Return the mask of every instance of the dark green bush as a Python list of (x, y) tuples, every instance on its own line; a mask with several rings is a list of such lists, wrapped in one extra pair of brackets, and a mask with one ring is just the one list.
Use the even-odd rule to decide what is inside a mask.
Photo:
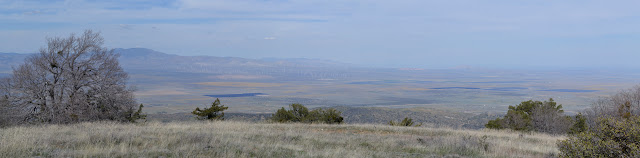
[(612, 117), (604, 118), (600, 118), (598, 127), (592, 128), (590, 130), (572, 135), (568, 139), (558, 142), (558, 147), (561, 153), (560, 154), (561, 157), (640, 157), (640, 116), (627, 116), (627, 118), (618, 118)]
[[(498, 118), (494, 120), (490, 120), (485, 126), (486, 128), (495, 129), (510, 129), (518, 131), (533, 131), (557, 134), (563, 134), (569, 132), (573, 120), (569, 117), (563, 115), (562, 105), (558, 105), (552, 98), (547, 101), (535, 101), (531, 100), (522, 102), (516, 106), (509, 106), (507, 113), (503, 118)], [(580, 130), (576, 128), (575, 130)]]
[[(329, 124), (338, 124), (343, 122), (343, 117), (341, 116), (341, 112), (335, 109), (331, 108), (330, 108), (326, 110), (318, 110), (321, 112), (320, 119), (321, 117), (320, 122), (323, 122)], [(314, 111), (316, 111), (315, 109)]]
[[(414, 123), (412, 119), (407, 117), (406, 117), (401, 121), (399, 122), (389, 121), (389, 125), (394, 126), (414, 126)], [(415, 127), (418, 127), (422, 125), (422, 123), (415, 125)]]
[(578, 134), (584, 132), (588, 130), (588, 126), (586, 122), (586, 117), (583, 116), (582, 113), (579, 113), (579, 114), (573, 117), (573, 124), (570, 128), (569, 130), (569, 134)]
[(277, 110), (277, 112), (272, 115), (271, 120), (277, 122), (284, 122), (293, 121), (294, 116), (293, 113), (292, 113), (288, 111), (283, 107), (281, 109)]
[(493, 120), (489, 120), (487, 124), (485, 124), (485, 128), (494, 129), (503, 129), (506, 127), (503, 127), (504, 122), (502, 118), (497, 118)]
[(127, 119), (131, 122), (137, 122), (139, 120), (145, 120), (146, 122), (146, 115), (142, 113), (143, 104), (140, 104), (138, 110), (134, 112), (132, 107), (127, 113), (128, 114)]
[(295, 103), (290, 105), (290, 109), (288, 111), (283, 107), (271, 116), (271, 121), (284, 123), (285, 122), (293, 122), (314, 123), (338, 124), (343, 122), (343, 117), (341, 116), (341, 112), (336, 110), (332, 108), (325, 110), (320, 108), (310, 111), (302, 104)]
[(295, 103), (297, 104), (291, 104), (290, 107), (291, 108), (289, 112), (293, 115), (293, 117), (291, 121), (296, 122), (307, 122), (311, 121), (312, 118), (309, 118), (309, 111), (304, 105)]
[(228, 107), (223, 106), (225, 105), (220, 105), (220, 100), (217, 98), (212, 104), (210, 108), (200, 109), (198, 107), (191, 113), (197, 116), (197, 119), (202, 120), (224, 120), (224, 110), (228, 109)]

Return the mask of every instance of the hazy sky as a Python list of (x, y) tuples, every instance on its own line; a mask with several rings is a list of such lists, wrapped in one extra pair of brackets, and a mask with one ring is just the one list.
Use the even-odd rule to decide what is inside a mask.
[(328, 59), (350, 63), (392, 67), (447, 68), (465, 65), (469, 66), (505, 68), (532, 67), (640, 67), (640, 1), (634, 0), (605, 1), (601, 0), (541, 0), (535, 1), (497, 0), (383, 0), (322, 0), (318, 1), (304, 0), (258, 0), (117, 0), (106, 2), (95, 0), (39, 1), (12, 1), (0, 0), (0, 52), (34, 53), (44, 45), (44, 37), (65, 36), (73, 32), (80, 33), (85, 29), (94, 29), (102, 32), (106, 40), (105, 46), (113, 48), (144, 47), (171, 54), (188, 55), (232, 56), (252, 58), (274, 57), (285, 58), (311, 58)]

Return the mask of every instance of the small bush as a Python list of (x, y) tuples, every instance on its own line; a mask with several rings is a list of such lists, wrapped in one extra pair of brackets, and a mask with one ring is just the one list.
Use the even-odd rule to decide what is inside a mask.
[(272, 115), (271, 120), (277, 122), (284, 122), (293, 121), (294, 116), (293, 115), (292, 113), (288, 111), (283, 107), (282, 108), (277, 111), (277, 112)]
[(497, 118), (493, 120), (489, 120), (487, 124), (485, 124), (485, 128), (494, 129), (503, 129), (506, 127), (503, 127), (503, 119), (501, 118)]
[(422, 123), (418, 124), (414, 126), (414, 123), (412, 119), (407, 117), (406, 117), (401, 121), (399, 122), (389, 121), (389, 125), (394, 126), (411, 126), (418, 127), (422, 125)]
[(343, 122), (343, 117), (341, 116), (341, 112), (337, 110), (332, 108), (325, 110), (321, 109), (321, 108), (310, 111), (302, 104), (295, 103), (290, 105), (290, 110), (287, 110), (283, 107), (271, 116), (271, 121), (284, 123), (285, 122), (292, 122), (315, 123), (338, 124)]
[(132, 107), (130, 110), (129, 109), (127, 120), (128, 118), (129, 122), (137, 122), (138, 120), (142, 120), (146, 121), (146, 115), (142, 113), (143, 104), (140, 104), (138, 110), (134, 112)]
[(600, 118), (599, 125), (587, 131), (575, 134), (571, 136), (566, 140), (560, 141), (557, 145), (561, 153), (560, 154), (561, 157), (640, 157), (640, 116), (627, 116), (627, 118), (616, 118), (612, 117), (606, 118)]
[(581, 133), (587, 131), (588, 127), (588, 126), (586, 122), (586, 117), (581, 114), (583, 113), (579, 113), (579, 114), (573, 117), (573, 124), (570, 128), (569, 130), (569, 134), (576, 134)]
[(331, 108), (330, 109), (324, 110), (318, 110), (322, 113), (320, 116), (320, 122), (323, 122), (329, 124), (338, 124), (343, 122), (343, 117), (341, 116), (341, 112), (335, 109)]
[(224, 120), (224, 110), (228, 109), (228, 107), (223, 106), (225, 105), (220, 105), (220, 100), (217, 98), (212, 104), (210, 108), (206, 108), (202, 110), (198, 107), (191, 113), (197, 116), (197, 119), (202, 120)]

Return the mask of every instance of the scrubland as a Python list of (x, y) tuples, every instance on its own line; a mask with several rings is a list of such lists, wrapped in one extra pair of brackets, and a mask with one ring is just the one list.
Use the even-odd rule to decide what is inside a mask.
[(443, 128), (419, 127), (401, 127), (384, 125), (358, 124), (329, 125), (323, 124), (279, 124), (230, 121), (215, 121), (211, 122), (175, 122), (167, 123), (153, 122), (133, 124), (125, 124), (110, 122), (83, 123), (66, 125), (46, 125), (9, 127), (0, 129), (0, 157), (544, 157), (557, 155), (556, 141), (565, 137), (536, 133), (525, 133), (491, 130), (459, 130)]

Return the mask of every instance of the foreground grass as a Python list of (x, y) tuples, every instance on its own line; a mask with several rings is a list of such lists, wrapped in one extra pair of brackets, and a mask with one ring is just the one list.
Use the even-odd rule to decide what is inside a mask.
[(221, 121), (223, 122), (202, 122), (127, 124), (121, 124), (108, 122), (67, 125), (53, 125), (22, 127), (15, 127), (0, 129), (0, 157), (157, 157), (161, 156), (166, 157), (435, 157), (450, 156), (473, 157), (543, 157), (553, 155), (558, 152), (555, 145), (556, 141), (563, 137), (540, 134), (522, 134), (508, 131), (476, 130), (458, 130), (439, 128), (407, 127), (395, 127), (383, 125), (342, 125), (276, 124), (237, 122)]

